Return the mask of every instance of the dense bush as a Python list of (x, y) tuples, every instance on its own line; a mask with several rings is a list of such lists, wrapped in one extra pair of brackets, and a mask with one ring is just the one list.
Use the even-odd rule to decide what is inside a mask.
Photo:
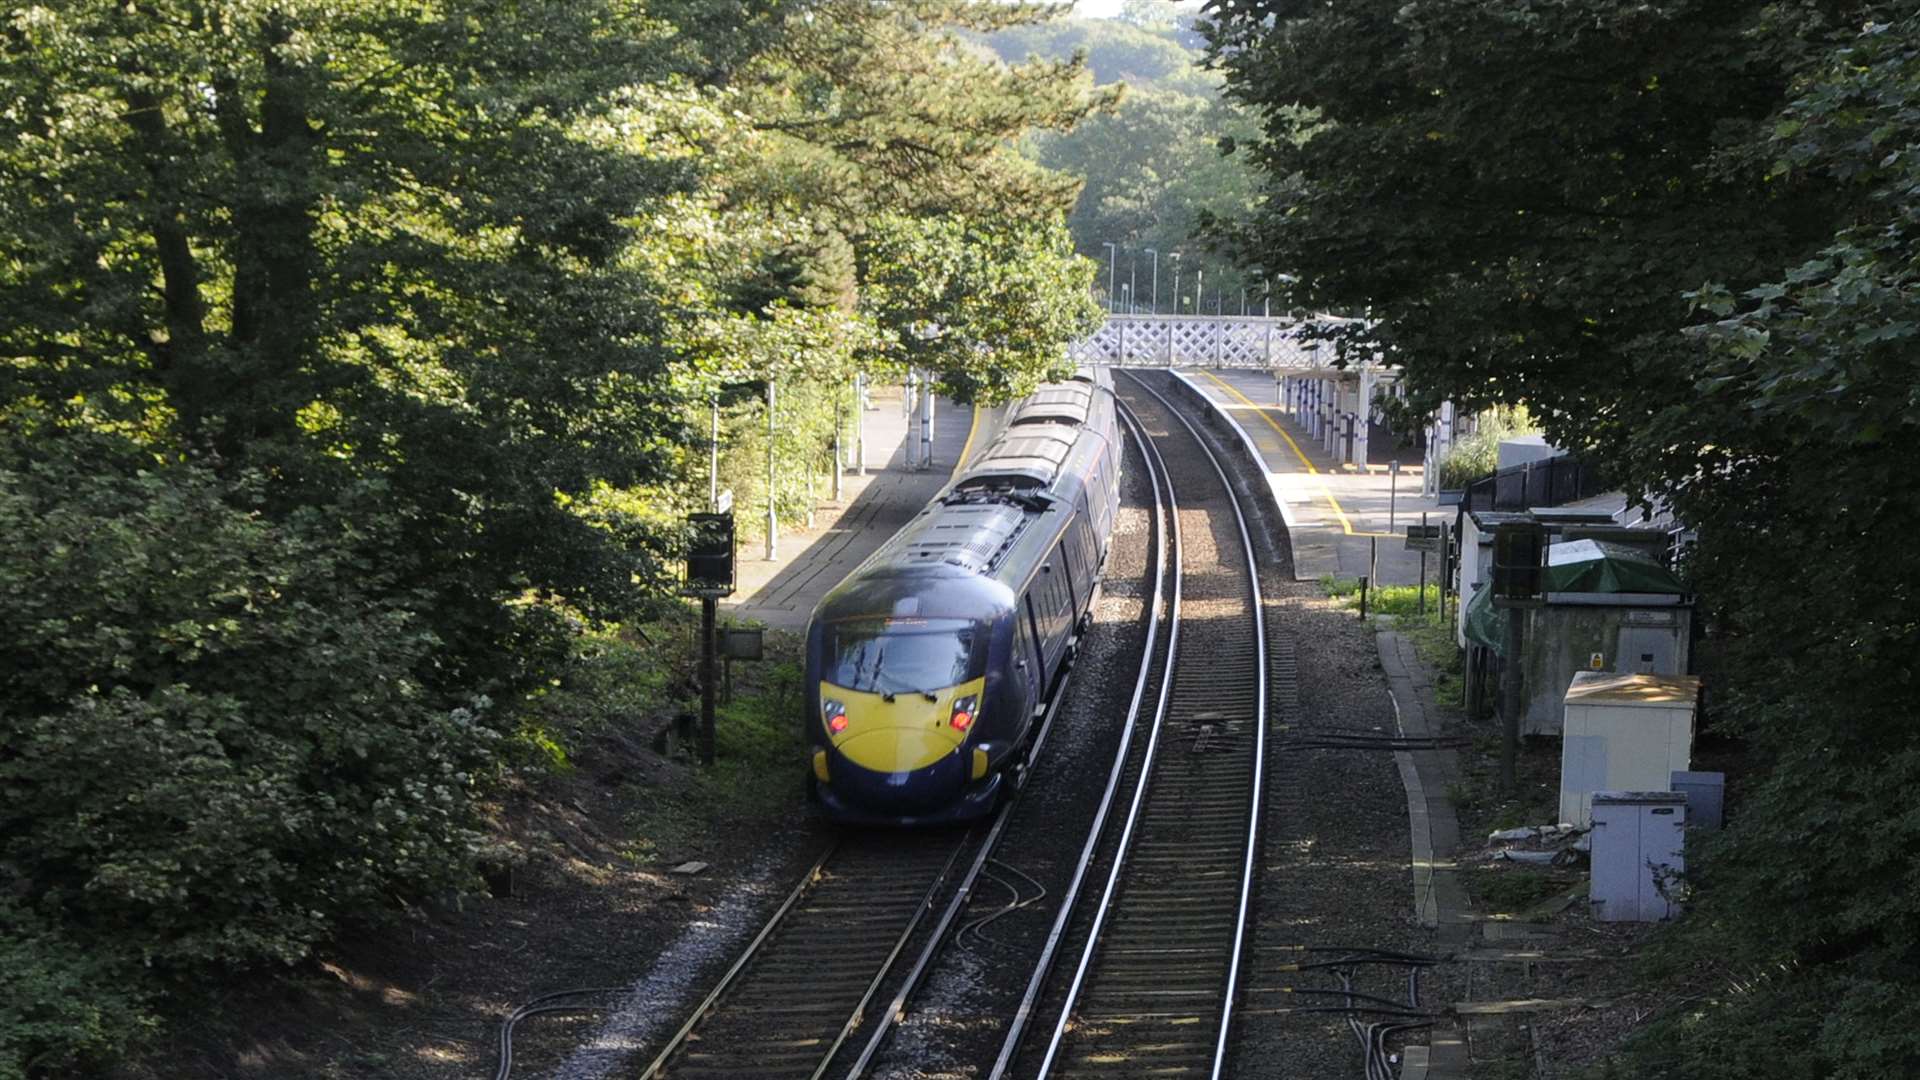
[(1532, 424), (1524, 407), (1492, 409), (1481, 415), (1478, 425), (1472, 433), (1450, 445), (1439, 466), (1439, 486), (1447, 491), (1465, 488), (1468, 483), (1497, 471), (1499, 445), (1502, 440), (1537, 433), (1538, 427)]
[(63, 988), (143, 967), (162, 977), (205, 963), (298, 959), (338, 916), (464, 881), (471, 845), (466, 803), (491, 733), (468, 710), (435, 708), (413, 674), (433, 644), (391, 587), (324, 512), (303, 513), (278, 526), (233, 505), (226, 485), (190, 465), (132, 468), (98, 441), (43, 436), (33, 456), (0, 448), (0, 590), (0, 637), (9, 647), (0, 692), (0, 899), (60, 921), (44, 933), (8, 928), (0, 952), (24, 965), (26, 996), (0, 1009), (0, 1046), (17, 1058), (54, 1060), (109, 1043), (122, 1027), (73, 1010), (116, 1008)]

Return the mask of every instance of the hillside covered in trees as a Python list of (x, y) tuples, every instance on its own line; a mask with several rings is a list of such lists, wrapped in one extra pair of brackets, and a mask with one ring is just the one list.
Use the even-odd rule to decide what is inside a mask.
[(1266, 287), (1262, 274), (1245, 272), (1208, 246), (1213, 220), (1242, 221), (1253, 204), (1254, 171), (1233, 149), (1258, 133), (1251, 114), (1223, 97), (1223, 76), (1205, 68), (1205, 40), (1196, 27), (1202, 7), (1159, 0), (1130, 0), (1115, 19), (1068, 18), (1008, 28), (982, 37), (983, 44), (1004, 62), (1015, 65), (1036, 58), (1060, 62), (1082, 53), (1097, 84), (1125, 88), (1116, 105), (1070, 130), (1037, 130), (1023, 141), (1024, 154), (1044, 167), (1080, 179), (1084, 185), (1068, 217), (1076, 251), (1097, 263), (1096, 286), (1105, 294), (1112, 269), (1116, 304), (1124, 283), (1142, 312), (1152, 305), (1154, 259), (1150, 252), (1158, 252), (1160, 311), (1175, 312), (1175, 274), (1179, 271), (1180, 311), (1239, 312), (1244, 289), (1257, 311)]
[(13, 11), (0, 45), (0, 432), (0, 639), (0, 968), (0, 1077), (75, 1075), (161, 1026), (157, 1004), (231, 972), (297, 961), (346, 922), (474, 887), (483, 838), (475, 809), (512, 762), (543, 751), (530, 696), (565, 681), (582, 631), (641, 620), (669, 603), (682, 512), (705, 504), (707, 411), (718, 404), (733, 455), (764, 451), (764, 384), (781, 382), (783, 470), (817, 469), (834, 407), (854, 373), (927, 369), (959, 396), (1003, 400), (1055, 371), (1063, 344), (1099, 317), (1062, 218), (1076, 184), (1010, 151), (1028, 131), (1066, 129), (1107, 102), (1078, 61), (1000, 65), (957, 40), (1031, 20), (1039, 9), (996, 2), (596, 0), (565, 4), (90, 0)]

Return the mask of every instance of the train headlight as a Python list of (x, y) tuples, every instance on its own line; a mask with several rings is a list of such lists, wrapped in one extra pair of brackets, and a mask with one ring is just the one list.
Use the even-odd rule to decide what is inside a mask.
[(830, 733), (839, 734), (847, 728), (849, 721), (845, 711), (844, 704), (836, 700), (828, 699), (823, 701), (822, 708), (823, 720)]
[(950, 718), (950, 726), (957, 731), (965, 733), (972, 725), (976, 717), (977, 698), (971, 694), (954, 701)]

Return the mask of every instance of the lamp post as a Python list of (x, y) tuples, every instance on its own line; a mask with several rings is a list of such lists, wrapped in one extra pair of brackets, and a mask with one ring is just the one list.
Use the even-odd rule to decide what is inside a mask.
[(1130, 254), (1130, 275), (1128, 287), (1129, 304), (1127, 310), (1130, 315), (1137, 313), (1133, 305), (1137, 297), (1137, 253)]
[(1173, 294), (1175, 301), (1175, 316), (1180, 313), (1180, 299), (1179, 282), (1180, 272), (1179, 267), (1180, 253), (1175, 252), (1170, 254), (1170, 260), (1172, 264), (1174, 273), (1173, 288)]
[(1204, 297), (1204, 268), (1196, 269), (1196, 286), (1195, 309), (1196, 317), (1203, 314), (1202, 304)]
[(1108, 293), (1110, 314), (1114, 312), (1116, 295), (1114, 288), (1115, 261), (1117, 252), (1116, 245), (1104, 241), (1102, 245), (1109, 250), (1109, 286)]
[(1131, 291), (1132, 287), (1130, 283), (1123, 283), (1121, 287), (1122, 291), (1122, 306), (1130, 315), (1132, 312), (1132, 300)]
[(1158, 315), (1157, 300), (1157, 270), (1158, 252), (1154, 249), (1144, 249), (1152, 258), (1152, 270), (1151, 303), (1150, 314)]

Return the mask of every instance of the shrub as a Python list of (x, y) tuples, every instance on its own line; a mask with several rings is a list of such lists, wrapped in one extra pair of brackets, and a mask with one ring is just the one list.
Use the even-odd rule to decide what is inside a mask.
[(44, 918), (0, 899), (0, 971), (6, 972), (7, 993), (0, 995), (0, 1080), (15, 1080), (30, 1075), (75, 1075), (85, 1066), (107, 1058), (153, 1023), (144, 1009), (144, 996), (127, 978), (133, 967), (123, 949), (82, 949)]
[[(415, 675), (435, 645), (379, 568), (358, 557), (353, 535), (312, 511), (278, 525), (235, 505), (247, 492), (190, 465), (133, 465), (90, 442), (30, 461), (16, 442), (0, 446), (0, 532), (11, 539), (0, 555), (0, 632), (9, 656), (0, 684), (0, 894), (35, 912), (59, 912), (59, 922), (44, 934), (4, 939), (6, 950), (26, 953), (43, 989), (96, 977), (81, 956), (121, 955), (161, 976), (206, 966), (296, 959), (340, 917), (466, 881), (473, 835), (467, 827), (471, 789), (494, 736), (470, 710), (435, 707)], [(98, 1043), (94, 1026), (0, 1014), (0, 1043), (21, 1060), (58, 1060)]]
[(1481, 414), (1478, 425), (1474, 432), (1450, 445), (1439, 465), (1439, 488), (1452, 491), (1466, 487), (1470, 482), (1495, 472), (1498, 466), (1498, 446), (1503, 439), (1538, 433), (1539, 427), (1532, 422), (1524, 406), (1511, 408), (1496, 408)]

